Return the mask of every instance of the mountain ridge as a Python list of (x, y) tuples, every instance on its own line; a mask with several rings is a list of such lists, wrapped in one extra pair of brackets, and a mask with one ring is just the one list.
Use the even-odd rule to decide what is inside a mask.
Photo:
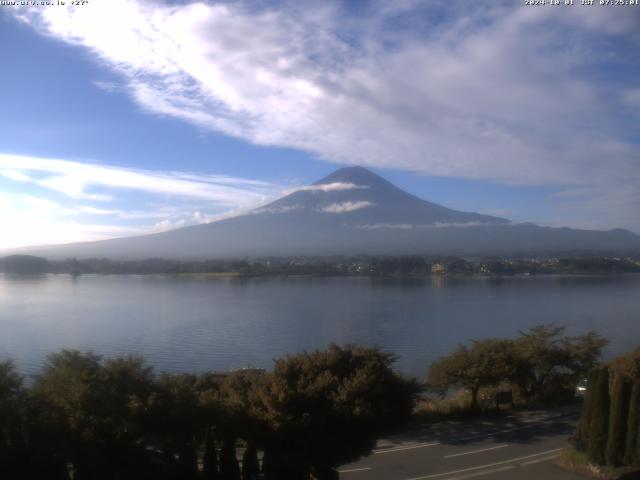
[(320, 180), (245, 214), (216, 221), (148, 235), (89, 242), (21, 249), (21, 253), (37, 254), (51, 258), (74, 257), (82, 258), (99, 257), (118, 259), (139, 259), (153, 257), (173, 259), (192, 259), (305, 255), (314, 256), (350, 254), (456, 254), (479, 255), (537, 254), (563, 251), (586, 252), (613, 252), (640, 251), (640, 236), (623, 229), (604, 231), (543, 227), (532, 224), (513, 224), (508, 219), (472, 212), (461, 212), (424, 200), (401, 189), (382, 177), (362, 167), (346, 167), (337, 170)]

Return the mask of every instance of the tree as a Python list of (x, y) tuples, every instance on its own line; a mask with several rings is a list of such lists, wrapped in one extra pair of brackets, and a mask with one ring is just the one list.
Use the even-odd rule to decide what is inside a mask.
[(625, 447), (623, 461), (625, 465), (636, 465), (640, 462), (640, 458), (637, 456), (638, 446), (638, 436), (640, 424), (640, 383), (634, 381), (629, 402), (629, 408), (627, 426), (627, 434), (625, 442)]
[(0, 269), (3, 269), (6, 273), (25, 274), (41, 274), (49, 271), (50, 267), (49, 263), (45, 258), (28, 255), (9, 255), (0, 260)]
[(600, 368), (594, 385), (592, 389), (593, 400), (592, 413), (590, 424), (589, 441), (587, 448), (587, 455), (590, 461), (597, 465), (605, 465), (608, 430), (609, 410), (610, 399), (609, 398), (609, 369), (605, 366)]
[(13, 361), (0, 361), (0, 449), (9, 437), (10, 439), (13, 435), (13, 430), (14, 422), (18, 413), (17, 410), (17, 402), (22, 393), (23, 378), (16, 372)]
[(233, 438), (226, 438), (223, 443), (220, 456), (220, 467), (219, 478), (222, 480), (241, 480), (241, 471), (237, 461), (235, 444)]
[(163, 453), (167, 463), (173, 463), (171, 460), (178, 456), (178, 463), (172, 466), (176, 469), (176, 478), (191, 477), (197, 465), (195, 455), (192, 453), (200, 436), (205, 437), (208, 426), (203, 420), (203, 415), (198, 388), (198, 376), (193, 374), (162, 374), (157, 378), (154, 388), (154, 393), (149, 409), (147, 430), (152, 436), (156, 443), (155, 447)]
[(633, 351), (620, 356), (616, 358), (610, 363), (613, 370), (618, 371), (626, 375), (634, 382), (640, 382), (640, 346)]
[(589, 331), (581, 336), (567, 336), (562, 339), (562, 345), (567, 354), (569, 362), (566, 367), (570, 372), (571, 379), (575, 382), (580, 380), (586, 376), (598, 363), (604, 348), (608, 343), (608, 340), (603, 337), (595, 331)]
[(593, 368), (589, 375), (587, 383), (587, 392), (584, 398), (578, 429), (579, 438), (582, 446), (588, 446), (590, 429), (590, 422), (593, 415), (593, 401), (592, 388), (594, 388), (599, 370)]
[(415, 399), (419, 389), (415, 381), (403, 378), (391, 369), (395, 357), (376, 348), (331, 345), (327, 350), (288, 356), (277, 361), (273, 372), (259, 389), (259, 398), (264, 417), (272, 431), (265, 457), (265, 469), (278, 469), (284, 465), (289, 470), (287, 478), (301, 478), (312, 470), (320, 472), (355, 460), (371, 452), (379, 436), (402, 426), (410, 417)]
[(218, 480), (218, 465), (217, 454), (215, 444), (211, 430), (211, 428), (209, 428), (206, 433), (205, 448), (203, 456), (203, 480)]
[(516, 368), (517, 360), (514, 349), (514, 344), (511, 340), (491, 339), (489, 340), (473, 341), (470, 348), (461, 344), (454, 353), (440, 359), (432, 364), (428, 372), (427, 381), (430, 386), (445, 391), (449, 388), (457, 386), (468, 389), (471, 396), (471, 408), (478, 409), (478, 395), (480, 388), (497, 385), (513, 376)]
[(10, 478), (16, 476), (23, 467), (16, 462), (16, 458), (24, 454), (24, 450), (20, 435), (21, 423), (21, 416), (19, 405), (23, 392), (23, 379), (16, 371), (12, 361), (0, 361), (0, 478)]
[(582, 336), (572, 337), (566, 336), (562, 337), (566, 327), (550, 324), (536, 326), (524, 332), (520, 336), (515, 342), (516, 352), (519, 358), (517, 362), (517, 371), (513, 378), (514, 383), (518, 385), (524, 396), (528, 401), (536, 399), (540, 401), (556, 400), (563, 394), (571, 395), (577, 381), (585, 377), (596, 364), (607, 341), (595, 332), (588, 332)]
[(248, 443), (247, 447), (243, 455), (242, 464), (242, 480), (251, 480), (260, 473), (259, 460), (258, 462), (257, 451), (255, 447), (252, 443)]
[(610, 410), (609, 427), (607, 443), (606, 460), (607, 464), (616, 466), (622, 464), (625, 448), (626, 433), (626, 428), (628, 420), (628, 414), (631, 386), (629, 381), (623, 374), (617, 373), (614, 377), (612, 390)]
[(268, 431), (268, 427), (265, 422), (263, 410), (258, 395), (260, 387), (266, 380), (267, 376), (261, 373), (240, 370), (232, 373), (224, 379), (220, 387), (220, 401), (225, 414), (219, 421), (220, 428), (226, 437), (242, 438), (252, 445), (263, 444)]
[(69, 350), (50, 355), (41, 375), (36, 380), (32, 392), (40, 413), (40, 419), (57, 438), (48, 440), (50, 444), (55, 441), (55, 451), (74, 464), (74, 479), (92, 478), (108, 478), (119, 475), (143, 478), (149, 467), (150, 453), (140, 444), (144, 434), (144, 419), (152, 391), (153, 378), (151, 369), (139, 357), (124, 357), (103, 362), (99, 355)]

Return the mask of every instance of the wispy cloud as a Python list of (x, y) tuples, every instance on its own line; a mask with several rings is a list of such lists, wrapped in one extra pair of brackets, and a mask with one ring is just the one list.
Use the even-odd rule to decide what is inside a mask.
[(113, 82), (99, 80), (95, 80), (91, 83), (98, 88), (108, 93), (112, 93), (118, 91), (119, 87), (117, 83)]
[(354, 211), (373, 206), (374, 204), (368, 201), (350, 201), (346, 202), (338, 203), (333, 203), (329, 205), (322, 208), (321, 211), (325, 213), (345, 213)]
[(320, 192), (326, 192), (341, 191), (357, 189), (365, 189), (369, 188), (368, 186), (356, 185), (358, 184), (343, 182), (333, 182), (333, 183), (313, 185), (306, 186), (299, 189), (303, 191)]
[(465, 222), (451, 223), (437, 222), (433, 224), (416, 224), (402, 223), (404, 224), (388, 223), (360, 224), (355, 228), (370, 230), (388, 229), (401, 230), (426, 229), (439, 228), (462, 228), (475, 227), (490, 226), (493, 224), (480, 222)]
[[(45, 243), (49, 244), (97, 240), (115, 237), (154, 233), (189, 225), (209, 222), (241, 214), (275, 196), (284, 189), (280, 186), (262, 181), (234, 177), (186, 172), (142, 170), (64, 160), (0, 154), (0, 176), (6, 184), (19, 183), (21, 190), (29, 193), (0, 193), (0, 249)], [(137, 202), (123, 201), (121, 196), (136, 194)]]
[[(290, 2), (258, 8), (250, 2), (176, 4), (146, 1), (109, 0), (92, 2), (83, 8), (20, 8), (22, 19), (42, 33), (90, 50), (101, 63), (119, 75), (135, 103), (150, 113), (175, 117), (206, 129), (223, 132), (262, 145), (277, 145), (302, 149), (332, 162), (399, 168), (432, 175), (488, 180), (514, 185), (584, 186), (599, 197), (619, 187), (640, 192), (638, 129), (640, 122), (637, 91), (630, 88), (637, 77), (640, 17), (626, 9), (574, 7), (560, 8), (529, 8), (499, 0), (463, 6), (441, 1), (371, 2), (355, 16), (339, 1), (300, 6)], [(624, 225), (639, 227), (640, 194), (629, 195), (620, 216)], [(587, 215), (591, 197), (587, 197), (582, 209)]]
[(30, 177), (21, 171), (12, 169), (0, 169), (0, 176), (12, 180), (22, 182), (29, 182), (33, 180)]
[(69, 216), (64, 214), (65, 208), (56, 202), (27, 194), (9, 194), (0, 192), (0, 224), (2, 231), (0, 238), (0, 249), (5, 249), (33, 245), (42, 244), (45, 237), (48, 244), (65, 243), (82, 240), (86, 241), (95, 240), (146, 233), (151, 233), (151, 229), (142, 226), (106, 225), (97, 223), (73, 221)]
[(253, 214), (272, 213), (287, 213), (289, 212), (303, 209), (303, 205), (285, 205), (287, 206), (275, 207), (266, 207), (258, 208), (252, 211)]
[[(237, 208), (241, 206), (255, 205), (274, 195), (279, 190), (276, 186), (267, 182), (224, 176), (205, 175), (199, 176), (191, 173), (142, 170), (64, 160), (0, 154), (0, 172), (11, 172), (5, 177), (21, 181), (31, 181), (42, 187), (50, 189), (72, 198), (103, 201), (113, 199), (112, 194), (98, 193), (91, 190), (100, 187), (118, 190), (130, 190), (207, 200), (225, 208)], [(32, 172), (41, 175), (37, 177), (28, 176)]]

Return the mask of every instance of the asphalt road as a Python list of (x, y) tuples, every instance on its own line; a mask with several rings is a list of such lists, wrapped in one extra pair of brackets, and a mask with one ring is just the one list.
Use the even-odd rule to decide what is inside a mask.
[(371, 455), (352, 464), (339, 468), (341, 480), (459, 480), (480, 477), (495, 479), (539, 480), (543, 479), (580, 480), (585, 478), (560, 468), (554, 462), (561, 449), (567, 445), (567, 438), (573, 433), (578, 417), (572, 412), (541, 419), (526, 421), (507, 419), (491, 422), (463, 423), (438, 429), (427, 428), (424, 434), (385, 443)]

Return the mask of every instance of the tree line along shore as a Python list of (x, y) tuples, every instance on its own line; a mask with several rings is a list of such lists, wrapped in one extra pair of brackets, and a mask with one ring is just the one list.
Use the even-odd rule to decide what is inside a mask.
[(257, 276), (311, 275), (320, 276), (382, 276), (421, 277), (429, 275), (496, 275), (577, 274), (615, 274), (640, 272), (640, 255), (623, 257), (602, 255), (574, 256), (566, 253), (564, 256), (499, 258), (495, 257), (472, 258), (424, 256), (294, 257), (290, 258), (280, 257), (251, 259), (173, 260), (154, 258), (138, 260), (82, 259), (71, 258), (60, 260), (52, 260), (30, 255), (11, 255), (0, 259), (0, 271), (18, 274), (33, 274), (50, 273), (80, 275), (85, 274), (170, 274), (185, 275), (206, 274), (210, 275)]
[[(558, 325), (538, 325), (512, 339), (486, 339), (469, 342), (429, 366), (424, 380), (407, 377), (393, 370), (394, 356), (377, 348), (332, 345), (325, 350), (287, 355), (277, 360), (270, 372), (246, 369), (224, 374), (156, 374), (140, 356), (105, 358), (90, 352), (66, 350), (49, 355), (40, 373), (26, 383), (10, 360), (0, 361), (0, 478), (80, 480), (152, 479), (223, 480), (336, 478), (336, 467), (370, 454), (379, 438), (408, 426), (415, 420), (436, 419), (435, 413), (478, 415), (496, 410), (496, 395), (509, 391), (512, 407), (545, 406), (574, 401), (575, 386), (591, 372), (601, 368), (599, 358), (607, 341), (595, 332), (571, 337)], [(441, 408), (454, 397), (466, 399), (457, 412)]]

